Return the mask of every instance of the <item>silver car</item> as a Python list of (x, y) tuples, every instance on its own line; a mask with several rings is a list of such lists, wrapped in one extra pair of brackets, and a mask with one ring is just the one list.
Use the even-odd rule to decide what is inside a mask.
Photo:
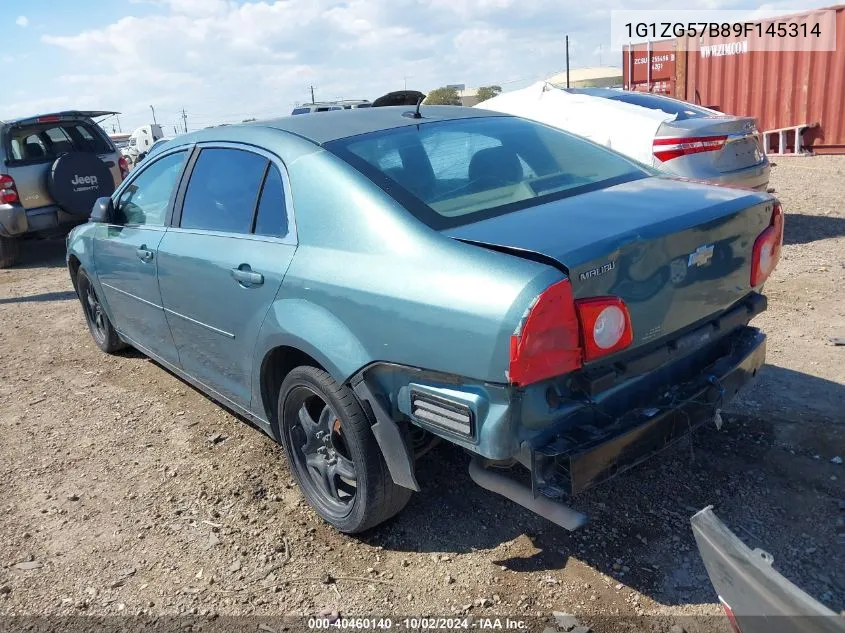
[(675, 115), (674, 119), (661, 124), (653, 141), (654, 167), (674, 175), (721, 184), (740, 186), (764, 191), (768, 188), (770, 165), (760, 144), (756, 120), (750, 117), (726, 115), (713, 110), (661, 95), (604, 88), (567, 89), (567, 92), (608, 99)]
[(46, 235), (62, 232), (87, 220), (97, 198), (110, 195), (128, 172), (128, 164), (107, 135), (91, 118), (113, 113), (106, 111), (66, 111), (0, 122), (0, 269), (13, 265), (18, 258), (20, 238), (30, 235)]
[(305, 104), (295, 107), (290, 115), (296, 115), (320, 112), (365, 108), (369, 108), (372, 104), (366, 100), (340, 100), (342, 101), (322, 102), (318, 102), (310, 104)]

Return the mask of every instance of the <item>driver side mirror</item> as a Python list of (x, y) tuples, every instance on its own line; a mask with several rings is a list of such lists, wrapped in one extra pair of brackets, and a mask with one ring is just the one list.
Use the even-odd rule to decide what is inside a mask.
[(115, 211), (112, 199), (109, 197), (102, 197), (97, 199), (92, 209), (89, 221), (101, 223), (112, 224), (115, 222)]

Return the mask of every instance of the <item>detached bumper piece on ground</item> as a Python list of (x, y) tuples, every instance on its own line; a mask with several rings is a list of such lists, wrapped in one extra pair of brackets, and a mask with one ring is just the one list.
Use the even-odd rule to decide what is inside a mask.
[(692, 517), (691, 522), (694, 535), (708, 574), (735, 633), (845, 633), (845, 617), (836, 614), (790, 582), (773, 568), (774, 559), (770, 554), (760, 549), (751, 550), (718, 519), (709, 506)]

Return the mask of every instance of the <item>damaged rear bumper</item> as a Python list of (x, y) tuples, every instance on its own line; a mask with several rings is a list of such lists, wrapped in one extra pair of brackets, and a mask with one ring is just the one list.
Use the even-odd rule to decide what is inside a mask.
[[(743, 327), (724, 342), (726, 353), (685, 381), (665, 389), (658, 389), (651, 398), (617, 417), (596, 414), (590, 406), (580, 413), (585, 421), (568, 419), (560, 432), (554, 430), (535, 440), (530, 447), (533, 496), (563, 497), (573, 495), (635, 466), (662, 451), (704, 423), (712, 423), (714, 416), (757, 372), (765, 362), (766, 336), (755, 328)], [(629, 400), (628, 394), (622, 393), (616, 399)], [(636, 385), (633, 390), (644, 386)]]

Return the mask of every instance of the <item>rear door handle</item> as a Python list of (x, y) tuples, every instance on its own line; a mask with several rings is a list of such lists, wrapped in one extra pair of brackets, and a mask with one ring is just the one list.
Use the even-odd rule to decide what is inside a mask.
[(236, 281), (243, 286), (249, 287), (262, 285), (264, 281), (264, 276), (260, 273), (254, 272), (248, 264), (241, 264), (239, 267), (231, 269), (231, 274)]
[(153, 260), (154, 254), (152, 250), (147, 249), (145, 245), (143, 245), (135, 251), (137, 255), (143, 262), (149, 262)]

